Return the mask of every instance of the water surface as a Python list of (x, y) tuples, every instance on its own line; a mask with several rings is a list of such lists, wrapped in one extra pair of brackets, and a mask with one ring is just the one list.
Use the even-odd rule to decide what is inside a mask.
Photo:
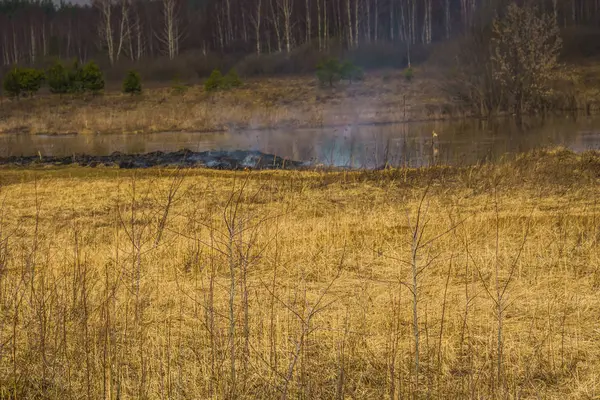
[(526, 120), (522, 128), (509, 119), (483, 121), (474, 119), (455, 121), (441, 121), (378, 125), (360, 125), (312, 129), (245, 130), (211, 133), (170, 132), (146, 134), (77, 135), (53, 136), (22, 134), (10, 134), (0, 135), (0, 157), (36, 155), (51, 156), (67, 156), (75, 154), (108, 155), (116, 151), (127, 153), (144, 153), (156, 151), (175, 151), (186, 148), (195, 151), (218, 150), (257, 150), (290, 159), (328, 165), (359, 168), (373, 168), (387, 163), (393, 165), (420, 166), (438, 163), (457, 165), (465, 165), (494, 160), (538, 148), (552, 146), (564, 146), (576, 151), (591, 149), (600, 149), (600, 117), (576, 117), (570, 116)]

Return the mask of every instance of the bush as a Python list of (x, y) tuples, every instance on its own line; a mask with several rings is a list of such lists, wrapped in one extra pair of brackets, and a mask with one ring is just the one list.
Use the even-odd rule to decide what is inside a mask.
[(80, 93), (84, 92), (83, 81), (83, 72), (80, 66), (78, 61), (74, 61), (71, 67), (68, 71), (69, 87), (69, 93)]
[(340, 67), (340, 77), (344, 80), (348, 80), (351, 84), (353, 80), (354, 81), (359, 81), (364, 79), (364, 73), (362, 68), (358, 67), (349, 61), (344, 61)]
[(235, 88), (242, 86), (242, 82), (234, 68), (229, 70), (229, 71), (222, 80), (222, 86), (220, 86), (224, 89), (228, 89)]
[(222, 74), (219, 69), (214, 69), (211, 73), (208, 79), (205, 81), (204, 86), (205, 91), (210, 92), (215, 91), (221, 88), (223, 85), (224, 78), (223, 78)]
[(411, 81), (414, 79), (414, 72), (412, 68), (413, 67), (408, 67), (403, 71), (403, 75), (406, 81), (410, 82)]
[(315, 66), (323, 57), (323, 53), (318, 50), (314, 45), (305, 44), (294, 49), (289, 53), (284, 52), (271, 54), (265, 53), (258, 55), (254, 53), (245, 57), (235, 65), (235, 69), (243, 76), (270, 75), (301, 74), (314, 73)]
[(494, 79), (501, 85), (509, 104), (509, 111), (514, 112), (519, 117), (525, 112), (544, 110), (549, 93), (548, 88), (550, 83), (558, 76), (557, 71), (560, 65), (558, 59), (562, 46), (562, 40), (560, 36), (560, 29), (553, 14), (549, 13), (539, 13), (537, 8), (532, 6), (525, 6), (521, 7), (513, 3), (508, 8), (503, 18), (496, 18), (492, 26), (491, 57), (494, 73)]
[(56, 61), (46, 72), (46, 79), (48, 83), (51, 93), (59, 94), (63, 94), (68, 93), (72, 91), (70, 77), (69, 72), (60, 61)]
[(42, 71), (30, 68), (19, 68), (17, 67), (7, 73), (4, 79), (3, 86), (4, 89), (7, 94), (12, 97), (18, 97), (23, 94), (32, 96), (39, 91), (44, 80), (44, 72)]
[(341, 80), (346, 80), (350, 82), (364, 79), (364, 73), (362, 68), (358, 67), (348, 60), (341, 63), (336, 58), (329, 58), (317, 65), (317, 77), (321, 85), (328, 85), (331, 87)]
[[(81, 81), (81, 87), (83, 91), (90, 92), (96, 94), (104, 89), (105, 85), (103, 74), (98, 65), (94, 61), (90, 61), (82, 68), (79, 74)], [(141, 83), (140, 85), (140, 92), (141, 90)]]
[(173, 80), (171, 90), (172, 88), (172, 94), (177, 95), (182, 95), (186, 93), (189, 87), (182, 83), (178, 76)]
[(133, 95), (138, 94), (142, 93), (141, 78), (137, 71), (132, 70), (128, 72), (128, 73), (123, 83), (123, 92)]
[(3, 82), (3, 88), (6, 94), (10, 97), (19, 97), (22, 91), (22, 89), (19, 80), (19, 72), (17, 68), (16, 68), (6, 73)]
[(70, 68), (66, 68), (61, 62), (58, 61), (46, 71), (46, 76), (51, 92), (60, 94), (69, 93), (81, 93), (86, 92), (97, 93), (103, 90), (105, 85), (103, 74), (99, 67), (93, 60), (81, 67), (76, 60)]
[(39, 91), (45, 78), (43, 71), (35, 69), (30, 68), (22, 69), (21, 84), (23, 89), (28, 95), (32, 96)]
[(317, 65), (317, 77), (321, 85), (325, 85), (328, 84), (331, 88), (336, 83), (340, 81), (341, 77), (341, 66), (338, 60), (334, 58), (329, 58), (322, 62)]

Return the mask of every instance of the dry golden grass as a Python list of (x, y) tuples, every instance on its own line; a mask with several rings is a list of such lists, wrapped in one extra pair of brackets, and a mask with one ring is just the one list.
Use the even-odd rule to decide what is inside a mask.
[(269, 78), (250, 80), (240, 89), (212, 94), (205, 93), (201, 85), (192, 86), (184, 94), (175, 94), (171, 88), (154, 88), (146, 90), (142, 97), (133, 97), (110, 91), (103, 96), (88, 99), (39, 94), (36, 98), (11, 101), (4, 99), (0, 107), (0, 133), (22, 132), (39, 133), (126, 133), (168, 131), (212, 131), (232, 128), (316, 127), (341, 124), (358, 123), (391, 122), (430, 117), (435, 113), (440, 113), (439, 100), (431, 99), (432, 87), (429, 79), (423, 78), (408, 84), (397, 70), (367, 75), (367, 81), (351, 85), (341, 84), (335, 89), (319, 88), (314, 77), (308, 76), (293, 78)]
[[(231, 172), (155, 170), (133, 171), (102, 169), (0, 170), (0, 398), (163, 398), (167, 399), (211, 398), (496, 398), (595, 399), (600, 395), (600, 203), (600, 153), (577, 155), (560, 150), (527, 155), (509, 163), (463, 169), (441, 168), (371, 172)], [(419, 374), (415, 372), (415, 340), (413, 318), (412, 243), (420, 203), (421, 246), (416, 253), (418, 331), (420, 335)], [(499, 319), (497, 290), (503, 292)], [(503, 333), (498, 348), (499, 322)]]

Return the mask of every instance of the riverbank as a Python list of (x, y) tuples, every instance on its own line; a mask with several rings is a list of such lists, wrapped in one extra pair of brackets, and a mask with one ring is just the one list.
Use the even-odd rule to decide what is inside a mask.
[(109, 90), (102, 96), (84, 98), (69, 96), (39, 95), (35, 98), (16, 101), (3, 100), (0, 113), (0, 133), (60, 134), (73, 133), (87, 134), (94, 133), (142, 133), (168, 131), (214, 131), (249, 128), (255, 129), (281, 127), (316, 127), (362, 123), (387, 123), (444, 116), (442, 100), (436, 97), (433, 81), (425, 76), (408, 83), (400, 71), (389, 70), (367, 75), (365, 81), (351, 84), (341, 83), (334, 88), (320, 88), (314, 76), (254, 79), (246, 81), (242, 88), (214, 93), (206, 93), (201, 85), (169, 87), (156, 87), (145, 90), (142, 96), (128, 96)]
[[(84, 97), (78, 96), (41, 94), (32, 99), (11, 100), (3, 98), (0, 103), (0, 133), (9, 134), (20, 133), (53, 135), (76, 134), (142, 133), (173, 131), (215, 132), (242, 129), (293, 128), (312, 128), (364, 124), (378, 124), (469, 117), (469, 111), (444, 90), (443, 85), (451, 72), (437, 67), (423, 65), (415, 69), (414, 80), (408, 81), (400, 70), (368, 71), (364, 82), (342, 83), (333, 88), (320, 87), (313, 75), (272, 78), (258, 78), (247, 80), (241, 88), (207, 94), (200, 83), (167, 87), (148, 83), (143, 95), (132, 96), (119, 93), (117, 88), (109, 89), (104, 95)], [(564, 75), (569, 77), (569, 84), (561, 82), (556, 93), (564, 93), (565, 103), (575, 111), (595, 114), (600, 108), (600, 82), (597, 77), (598, 63), (590, 63), (566, 68)]]
[(204, 168), (229, 170), (248, 169), (297, 169), (309, 165), (298, 161), (284, 159), (275, 155), (262, 153), (258, 151), (212, 151), (196, 152), (188, 150), (181, 150), (176, 152), (156, 152), (140, 154), (127, 154), (116, 152), (106, 156), (79, 154), (64, 157), (52, 156), (22, 156), (0, 157), (0, 166), (11, 167), (50, 167), (65, 166), (96, 167), (115, 167), (126, 169), (160, 167), (183, 168)]
[[(523, 155), (510, 162), (462, 168), (443, 167), (359, 172), (239, 171), (91, 168), (0, 169), (0, 318), (0, 371), (0, 393), (11, 398), (129, 397), (138, 398), (224, 398), (235, 390), (235, 398), (409, 398), (416, 392), (424, 398), (596, 398), (600, 393), (600, 333), (596, 327), (600, 314), (600, 229), (600, 153), (577, 154), (560, 149)], [(419, 372), (415, 368), (415, 309), (419, 342)], [(410, 245), (417, 221), (422, 221), (419, 246)], [(415, 307), (412, 268), (418, 269)]]

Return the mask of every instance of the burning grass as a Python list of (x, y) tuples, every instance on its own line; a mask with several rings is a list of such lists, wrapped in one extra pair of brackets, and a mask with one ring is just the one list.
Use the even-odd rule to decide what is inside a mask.
[(600, 393), (597, 377), (600, 372), (600, 250), (600, 153), (578, 155), (562, 150), (533, 153), (503, 164), (465, 168), (406, 169), (372, 172), (240, 172), (155, 170), (77, 169), (0, 170), (0, 392), (2, 398), (390, 398), (596, 398)]

